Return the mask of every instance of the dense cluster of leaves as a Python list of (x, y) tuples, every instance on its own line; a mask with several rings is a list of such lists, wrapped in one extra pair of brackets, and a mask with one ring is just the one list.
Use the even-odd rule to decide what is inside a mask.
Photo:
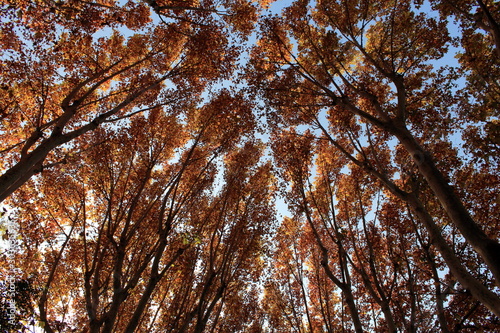
[[(500, 5), (487, 0), (309, 1), (192, 0), (94, 1), (69, 0), (0, 0), (0, 200), (18, 226), (19, 251), (11, 252), (2, 244), (1, 276), (7, 279), (16, 265), (16, 320), (8, 321), (5, 299), (0, 316), (2, 331), (36, 329), (45, 332), (457, 332), (494, 331), (500, 329), (500, 127), (499, 123)], [(288, 209), (281, 221), (276, 219), (276, 196), (283, 198)], [(1, 225), (4, 241), (12, 236), (7, 225)]]

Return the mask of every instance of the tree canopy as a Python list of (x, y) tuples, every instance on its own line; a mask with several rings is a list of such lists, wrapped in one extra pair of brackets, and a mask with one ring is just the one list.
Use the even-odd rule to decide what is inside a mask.
[[(367, 332), (472, 332), (500, 330), (500, 86), (500, 4), (489, 0), (308, 1), (194, 0), (92, 0), (4, 0), (0, 4), (0, 170), (1, 234), (1, 332)], [(20, 246), (11, 250), (14, 239)]]

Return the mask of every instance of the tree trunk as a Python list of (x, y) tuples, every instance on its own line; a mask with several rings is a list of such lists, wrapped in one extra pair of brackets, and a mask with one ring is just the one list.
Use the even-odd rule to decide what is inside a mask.
[(462, 264), (441, 234), (441, 230), (439, 228), (434, 222), (432, 218), (424, 207), (422, 203), (415, 195), (411, 194), (407, 196), (406, 200), (419, 219), (424, 225), (428, 232), (432, 243), (434, 244), (441, 254), (451, 272), (464, 287), (469, 290), (474, 297), (488, 308), (491, 312), (500, 317), (500, 298), (471, 275)]
[(404, 125), (394, 125), (393, 132), (411, 156), (418, 167), (419, 171), (424, 177), (449, 217), (467, 241), (483, 259), (489, 268), (496, 280), (497, 285), (500, 285), (500, 244), (496, 241), (488, 237), (478, 224), (473, 220), (468, 211), (456, 194), (454, 189), (447, 181), (443, 175), (436, 166), (429, 153), (420, 146), (412, 135)]

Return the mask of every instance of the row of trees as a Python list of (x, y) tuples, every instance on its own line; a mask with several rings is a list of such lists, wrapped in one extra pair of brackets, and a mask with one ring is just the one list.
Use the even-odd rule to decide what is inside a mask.
[[(19, 227), (21, 250), (0, 264), (3, 277), (14, 274), (7, 263), (14, 260), (23, 273), (17, 275), (18, 320), (9, 322), (4, 306), (1, 329), (22, 331), (35, 324), (46, 332), (429, 332), (493, 331), (500, 327), (500, 234), (498, 82), (500, 51), (500, 6), (483, 0), (318, 1), (298, 0), (287, 5), (278, 16), (268, 2), (224, 1), (183, 1), (45, 0), (41, 1), (5, 1), (0, 4), (0, 66), (1, 158), (0, 197)], [(276, 220), (276, 195), (285, 199), (289, 216)], [(442, 65), (455, 49), (458, 66)]]

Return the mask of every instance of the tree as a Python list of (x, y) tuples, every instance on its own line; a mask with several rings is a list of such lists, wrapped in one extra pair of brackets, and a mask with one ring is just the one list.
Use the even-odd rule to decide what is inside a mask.
[(462, 32), (460, 38), (456, 37), (455, 43), (460, 45), (462, 49), (456, 56), (460, 64), (457, 72), (466, 78), (465, 87), (459, 90), (456, 95), (458, 112), (457, 117), (462, 121), (470, 125), (464, 133), (471, 144), (465, 147), (476, 163), (481, 164), (481, 168), (494, 169), (498, 166), (498, 149), (499, 141), (498, 136), (499, 132), (498, 115), (498, 85), (495, 78), (498, 74), (499, 43), (498, 16), (498, 6), (492, 3), (479, 0), (477, 1), (461, 1), (457, 3), (446, 1), (433, 1), (432, 5), (442, 16), (452, 17)]
[[(29, 326), (34, 325), (33, 308), (33, 300), (39, 292), (34, 289), (30, 280), (10, 280), (4, 279), (8, 282), (0, 284), (2, 299), (0, 302), (0, 327), (2, 333), (7, 333), (15, 330), (19, 332), (29, 332)], [(13, 283), (13, 289), (9, 284)], [(13, 312), (15, 316), (11, 316)]]
[[(9, 329), (26, 330), (35, 324), (45, 332), (400, 332), (438, 331), (457, 332), (497, 331), (500, 326), (499, 196), (498, 111), (499, 7), (490, 0), (293, 1), (278, 15), (270, 1), (199, 0), (89, 1), (75, 0), (5, 1), (0, 4), (0, 202), (19, 227), (20, 250), (0, 263), (0, 275), (6, 276), (13, 263), (21, 272), (16, 278), (17, 319)], [(284, 199), (289, 213), (277, 224), (275, 195)], [(455, 51), (457, 63), (448, 61)]]
[[(445, 20), (433, 17), (412, 7), (412, 2), (335, 1), (310, 3), (306, 1), (297, 1), (284, 10), (283, 17), (273, 16), (263, 20), (261, 38), (254, 50), (250, 73), (258, 94), (266, 100), (276, 137), (287, 128), (307, 126), (316, 137), (315, 142), (325, 142), (340, 154), (348, 165), (371, 177), (372, 181), (409, 206), (412, 212), (424, 227), (454, 276), (478, 300), (498, 316), (500, 298), (493, 290), (493, 281), (500, 282), (498, 230), (490, 219), (478, 220), (482, 207), (497, 207), (494, 196), (487, 194), (498, 180), (498, 171), (483, 167), (475, 180), (485, 176), (492, 178), (492, 187), (483, 188), (484, 196), (470, 198), (464, 185), (458, 181), (466, 168), (452, 145), (451, 133), (463, 129), (452, 122), (458, 102), (452, 98), (454, 74), (433, 65), (431, 61), (442, 58), (451, 40)], [(461, 261), (441, 228), (451, 222), (468, 244), (488, 267), (487, 275), (476, 276), (474, 261)]]
[[(21, 264), (25, 275), (34, 270), (42, 271), (37, 282), (43, 292), (38, 302), (38, 314), (46, 332), (77, 329), (93, 332), (109, 332), (115, 330), (127, 332), (177, 330), (201, 332), (207, 327), (219, 327), (221, 331), (232, 331), (232, 327), (244, 327), (250, 318), (242, 315), (232, 318), (234, 303), (247, 304), (255, 299), (241, 296), (252, 289), (251, 282), (259, 279), (265, 247), (264, 238), (274, 218), (272, 206), (272, 180), (269, 164), (259, 165), (262, 148), (251, 136), (247, 129), (252, 128), (252, 108), (244, 104), (243, 98), (231, 97), (227, 91), (222, 92), (203, 108), (191, 110), (191, 119), (185, 124), (178, 119), (157, 109), (133, 118), (127, 132), (96, 130), (85, 158), (55, 167), (46, 173), (39, 184), (20, 190), (15, 204), (22, 209), (19, 218), (26, 253), (30, 253)], [(44, 208), (40, 207), (38, 200), (31, 199), (36, 191), (44, 195)], [(220, 184), (216, 183), (218, 171), (217, 165), (225, 171)], [(236, 109), (241, 120), (236, 124), (231, 121)], [(32, 257), (43, 259), (33, 266)], [(244, 134), (248, 138), (246, 143), (240, 143)]]
[[(301, 136), (293, 131), (280, 133), (280, 137), (275, 139), (274, 151), (277, 164), (283, 172), (282, 178), (292, 186), (284, 189), (290, 208), (294, 214), (293, 223), (286, 220), (283, 227), (287, 229), (279, 233), (279, 244), (284, 243), (283, 238), (295, 245), (286, 243), (277, 250), (275, 267), (287, 269), (296, 260), (288, 258), (289, 248), (293, 248), (304, 256), (300, 259), (307, 264), (300, 276), (308, 276), (307, 281), (300, 284), (309, 298), (304, 300), (314, 302), (317, 307), (310, 318), (323, 318), (313, 331), (322, 327), (331, 331), (354, 328), (358, 331), (414, 331), (421, 329), (432, 331), (438, 329), (438, 319), (444, 319), (444, 329), (448, 327), (440, 302), (451, 296), (449, 290), (446, 294), (439, 291), (442, 282), (437, 272), (433, 279), (432, 270), (442, 269), (442, 265), (433, 258), (426, 240), (419, 238), (421, 232), (412, 221), (410, 214), (398, 208), (404, 204), (387, 195), (357, 167), (347, 170), (343, 168), (344, 158), (326, 144), (319, 145), (315, 162), (316, 177), (312, 182), (308, 169), (312, 165), (310, 145), (314, 142), (312, 136)], [(343, 297), (335, 303), (346, 304), (346, 309), (329, 306), (339, 296)], [(325, 290), (325, 279), (335, 286)], [(439, 298), (432, 290), (436, 281)], [(435, 308), (429, 305), (435, 303)]]
[[(52, 1), (36, 3), (20, 1), (4, 3), (1, 8), (2, 26), (2, 75), (0, 83), (2, 128), (2, 175), (0, 179), (0, 201), (4, 200), (34, 175), (53, 166), (67, 161), (66, 148), (76, 154), (83, 136), (106, 124), (121, 126), (132, 115), (156, 108), (164, 108), (166, 112), (180, 112), (199, 102), (203, 90), (210, 82), (228, 77), (238, 54), (236, 46), (228, 44), (228, 29), (224, 21), (213, 18), (215, 14), (205, 8), (213, 4), (201, 4), (189, 21), (185, 9), (162, 9), (161, 14), (170, 17), (159, 25), (154, 22), (148, 4), (128, 2), (124, 4), (113, 1), (86, 2), (77, 0), (68, 2)], [(239, 11), (229, 15), (235, 23), (244, 20), (250, 25), (252, 21), (252, 11)]]

